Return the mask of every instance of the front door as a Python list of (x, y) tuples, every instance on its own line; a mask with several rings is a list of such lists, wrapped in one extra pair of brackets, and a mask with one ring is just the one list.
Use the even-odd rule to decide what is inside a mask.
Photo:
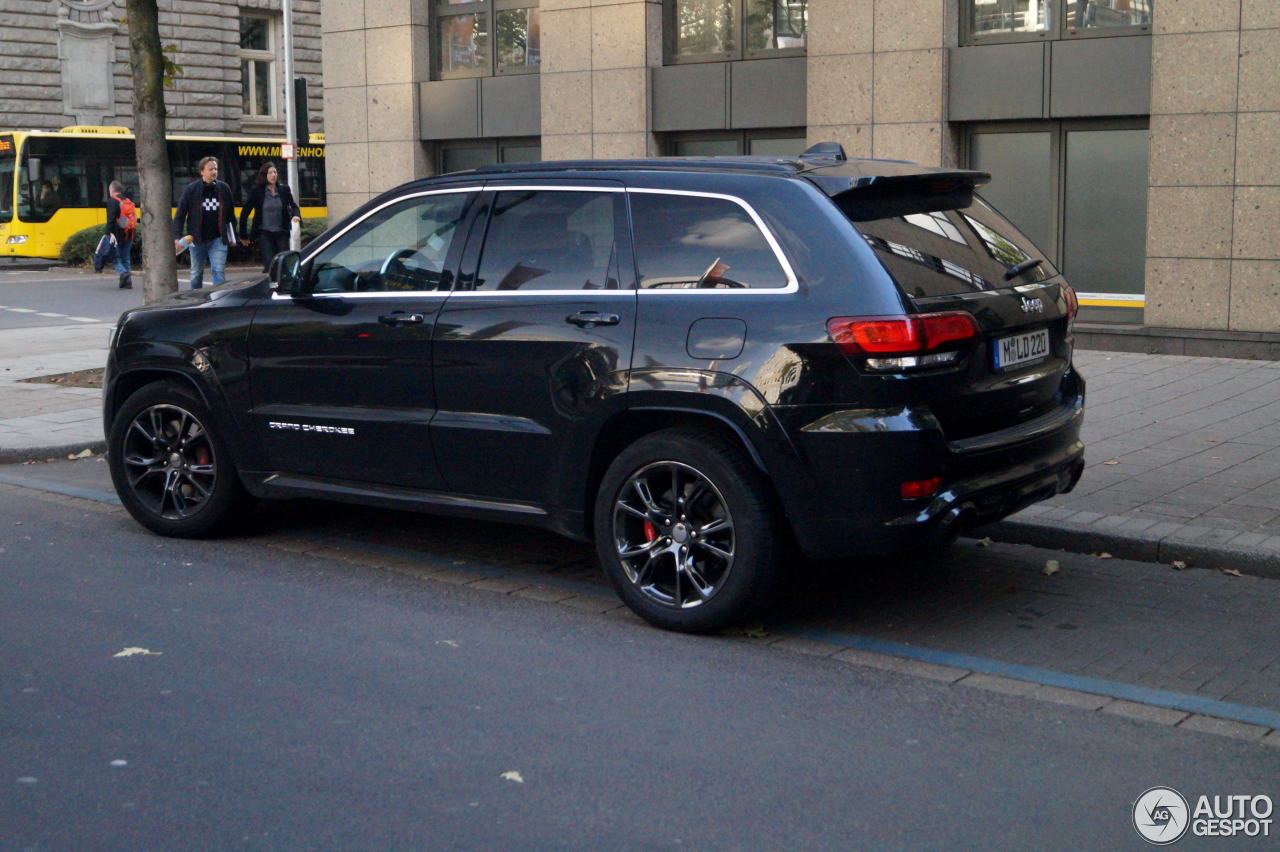
[(624, 195), (619, 185), (602, 183), (506, 188), (491, 181), (469, 238), (457, 285), (438, 318), (435, 341), (435, 380), (439, 411), (431, 429), (439, 464), (448, 488), (462, 494), (547, 505), (576, 501), (591, 453), (591, 441), (606, 420), (623, 407), (634, 333), (636, 300)]
[(453, 239), (479, 193), (465, 189), (419, 194), (391, 202), (372, 212), (312, 254), (305, 263), (306, 294), (295, 296), (275, 295), (256, 312), (249, 339), (254, 431), (274, 471), (436, 490), (442, 483), (433, 458), (429, 425), (436, 407), (432, 373), (432, 339), (436, 319), (451, 284), (451, 271), (461, 248)]

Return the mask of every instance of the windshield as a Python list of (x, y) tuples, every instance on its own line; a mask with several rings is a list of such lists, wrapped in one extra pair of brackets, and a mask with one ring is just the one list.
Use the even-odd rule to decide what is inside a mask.
[(16, 146), (12, 135), (0, 135), (0, 222), (8, 222), (12, 220), (14, 207), (14, 181), (16, 162)]
[(912, 208), (895, 205), (888, 215), (865, 219), (866, 210), (838, 202), (907, 296), (923, 298), (999, 289), (1044, 280), (1058, 274), (1048, 259), (1011, 223), (976, 195), (955, 204), (958, 199), (949, 196), (944, 204), (932, 205), (927, 197), (916, 196)]

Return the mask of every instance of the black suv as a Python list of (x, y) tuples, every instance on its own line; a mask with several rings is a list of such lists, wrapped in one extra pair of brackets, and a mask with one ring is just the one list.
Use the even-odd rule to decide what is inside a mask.
[(278, 255), (269, 280), (185, 293), (122, 315), (110, 350), (104, 400), (112, 476), (123, 503), (139, 522), (162, 535), (204, 536), (224, 527), (253, 498), (317, 497), (536, 525), (595, 542), (603, 567), (622, 599), (649, 622), (675, 630), (708, 630), (740, 618), (770, 598), (784, 542), (815, 558), (845, 557), (946, 543), (959, 531), (1071, 489), (1082, 472), (1084, 382), (1071, 366), (1075, 293), (1023, 234), (973, 193), (989, 175), (889, 161), (846, 159), (839, 146), (823, 145), (799, 157), (559, 162), (492, 167), (414, 182), (375, 198), (312, 243), (303, 254)]

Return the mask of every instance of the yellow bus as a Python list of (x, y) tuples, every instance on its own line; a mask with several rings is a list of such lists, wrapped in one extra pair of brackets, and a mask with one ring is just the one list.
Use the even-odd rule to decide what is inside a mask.
[[(105, 224), (105, 205), (109, 184), (116, 179), (127, 187), (129, 196), (140, 203), (138, 174), (132, 133), (125, 127), (75, 126), (56, 131), (0, 131), (0, 257), (57, 258), (64, 242), (74, 233), (88, 227)], [(281, 139), (177, 135), (168, 136), (168, 149), (173, 181), (174, 205), (184, 187), (197, 177), (196, 165), (203, 156), (216, 156), (220, 162), (220, 179), (228, 182), (241, 205), (247, 198), (262, 162), (280, 159)], [(313, 134), (306, 144), (298, 145), (299, 183), (296, 194), (304, 219), (326, 217), (323, 134)]]

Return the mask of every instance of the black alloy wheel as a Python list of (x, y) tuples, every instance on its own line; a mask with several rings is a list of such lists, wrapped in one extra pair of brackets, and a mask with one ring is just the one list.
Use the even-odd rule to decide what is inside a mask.
[(740, 449), (712, 431), (691, 428), (665, 430), (644, 437), (622, 451), (606, 471), (597, 494), (593, 524), (598, 555), (615, 591), (637, 614), (659, 627), (686, 632), (706, 632), (737, 622), (759, 611), (771, 598), (776, 578), (775, 554), (779, 549), (777, 513), (764, 479)]
[(146, 386), (127, 399), (115, 416), (109, 437), (109, 461), (115, 489), (129, 513), (146, 527), (161, 534), (180, 537), (202, 537), (224, 530), (248, 501), (209, 411), (195, 392), (178, 384), (165, 382)]

